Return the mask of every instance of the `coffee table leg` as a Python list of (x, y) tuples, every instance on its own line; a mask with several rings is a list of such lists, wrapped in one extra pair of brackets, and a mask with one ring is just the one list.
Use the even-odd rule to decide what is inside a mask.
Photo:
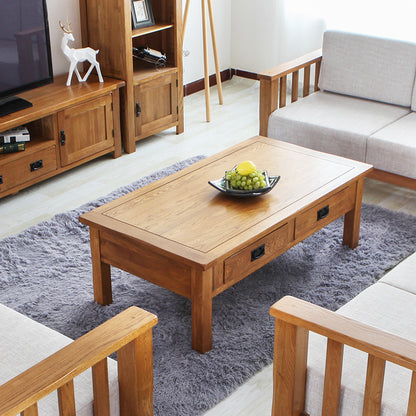
[(90, 240), (92, 261), (93, 275), (94, 298), (96, 302), (102, 305), (107, 305), (112, 303), (112, 298), (111, 275), (110, 265), (101, 261), (100, 248), (100, 234), (99, 230), (90, 227)]
[(191, 290), (192, 314), (192, 348), (200, 353), (204, 353), (208, 351), (212, 348), (212, 269), (208, 269), (210, 270), (194, 272), (192, 277)]
[(344, 215), (344, 223), (343, 244), (349, 246), (352, 250), (358, 246), (360, 225), (361, 210), (363, 190), (364, 182), (364, 178), (362, 178), (357, 181), (356, 188), (356, 196), (354, 209)]

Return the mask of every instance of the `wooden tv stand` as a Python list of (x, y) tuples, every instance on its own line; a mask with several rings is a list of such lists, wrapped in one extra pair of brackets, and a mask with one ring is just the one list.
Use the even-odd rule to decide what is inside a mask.
[(71, 86), (66, 87), (66, 75), (55, 77), (55, 82), (18, 95), (32, 103), (34, 106), (0, 118), (0, 132), (23, 125), (27, 127), (31, 136), (31, 141), (26, 143), (26, 150), (14, 153), (0, 154), (0, 198), (13, 193), (105, 154), (112, 152), (114, 158), (121, 156), (120, 110), (119, 97), (119, 89), (125, 85), (124, 81), (107, 78), (101, 84), (93, 75), (84, 84), (74, 80)]

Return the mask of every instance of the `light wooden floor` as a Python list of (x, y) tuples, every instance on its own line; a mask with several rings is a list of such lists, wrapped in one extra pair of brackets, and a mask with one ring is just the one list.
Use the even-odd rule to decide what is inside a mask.
[[(57, 213), (67, 211), (93, 199), (107, 194), (116, 188), (173, 163), (198, 154), (210, 155), (241, 141), (258, 134), (258, 118), (259, 84), (255, 81), (235, 77), (223, 84), (224, 105), (219, 106), (215, 87), (211, 92), (211, 123), (205, 122), (205, 104), (203, 91), (185, 98), (185, 133), (177, 136), (173, 129), (151, 137), (137, 143), (136, 152), (119, 158), (103, 157), (13, 195), (0, 200), (0, 215), (1, 219), (0, 239), (17, 233)], [(255, 376), (224, 401), (206, 413), (206, 416), (257, 416), (270, 415), (272, 387), (272, 369), (270, 365)], [(416, 214), (416, 192), (371, 180), (365, 180), (364, 202), (376, 204), (395, 210)]]

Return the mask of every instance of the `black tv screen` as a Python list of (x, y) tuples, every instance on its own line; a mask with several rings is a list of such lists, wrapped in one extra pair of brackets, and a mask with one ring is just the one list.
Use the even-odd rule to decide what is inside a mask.
[(0, 0), (0, 99), (3, 109), (0, 109), (0, 116), (19, 110), (19, 104), (15, 102), (13, 95), (54, 81), (53, 76), (49, 32), (47, 15), (46, 0)]

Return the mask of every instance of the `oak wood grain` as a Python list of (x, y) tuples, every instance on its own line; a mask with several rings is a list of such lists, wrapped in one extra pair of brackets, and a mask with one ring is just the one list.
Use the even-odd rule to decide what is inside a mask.
[[(322, 415), (338, 415), (340, 381), (342, 366), (343, 350), (344, 344), (368, 354), (367, 376), (364, 396), (363, 415), (380, 415), (381, 402), (386, 360), (409, 369), (413, 372), (408, 405), (408, 415), (414, 415), (416, 410), (414, 395), (416, 383), (416, 343), (390, 333), (343, 316), (308, 302), (290, 296), (286, 296), (270, 307), (270, 314), (275, 318), (276, 324), (274, 368), (275, 373), (285, 375), (274, 378), (273, 414), (303, 414), (304, 409), (293, 413), (280, 409), (290, 409), (291, 404), (285, 401), (294, 402), (288, 394), (295, 386), (293, 376), (290, 371), (285, 370), (291, 363), (295, 354), (293, 340), (289, 346), (284, 337), (289, 337), (296, 329), (315, 332), (328, 338), (328, 347), (324, 385), (323, 410)], [(283, 353), (289, 355), (284, 359), (279, 358)], [(304, 394), (306, 386), (302, 384)], [(285, 335), (280, 334), (284, 331)]]
[[(136, 307), (131, 307), (116, 316), (45, 359), (4, 384), (0, 386), (0, 415), (5, 416), (13, 416), (27, 409), (28, 414), (32, 415), (36, 406), (36, 402), (56, 389), (61, 389), (61, 399), (69, 397), (68, 392), (71, 388), (73, 378), (103, 360), (108, 356), (131, 342), (143, 342), (149, 345), (151, 338), (151, 329), (157, 322), (157, 316)], [(130, 366), (140, 367), (144, 365), (146, 372), (141, 372), (139, 388), (133, 392), (135, 396), (142, 397), (145, 402), (150, 402), (152, 398), (142, 393), (142, 385), (147, 386), (153, 377), (149, 363), (153, 360), (149, 355), (152, 347), (141, 346), (147, 353), (135, 356), (139, 363), (129, 362)], [(152, 414), (135, 412), (129, 415)], [(145, 342), (140, 338), (144, 336)], [(146, 364), (139, 362), (144, 360)], [(149, 389), (144, 390), (149, 393)]]

